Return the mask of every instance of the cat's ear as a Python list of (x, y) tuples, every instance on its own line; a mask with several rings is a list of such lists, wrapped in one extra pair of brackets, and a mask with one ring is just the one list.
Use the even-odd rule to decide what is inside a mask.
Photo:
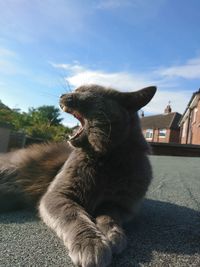
[(141, 109), (144, 106), (148, 104), (153, 97), (157, 90), (155, 86), (149, 86), (151, 87), (147, 87), (138, 91), (132, 92), (120, 93), (121, 103), (124, 106), (129, 110), (137, 111)]

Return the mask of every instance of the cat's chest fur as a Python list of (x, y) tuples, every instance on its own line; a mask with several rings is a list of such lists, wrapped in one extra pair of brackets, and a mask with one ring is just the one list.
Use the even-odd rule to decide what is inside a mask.
[(139, 159), (135, 160), (134, 155), (129, 154), (121, 155), (110, 155), (109, 157), (95, 158), (88, 157), (87, 155), (81, 151), (75, 151), (64, 168), (64, 176), (63, 178), (66, 192), (66, 188), (78, 198), (81, 204), (91, 211), (95, 210), (97, 206), (105, 202), (110, 202), (125, 206), (130, 208), (132, 201), (133, 203), (138, 196), (138, 192), (141, 192), (141, 183), (148, 184), (148, 182), (141, 181), (141, 179), (139, 171), (140, 167), (138, 163)]

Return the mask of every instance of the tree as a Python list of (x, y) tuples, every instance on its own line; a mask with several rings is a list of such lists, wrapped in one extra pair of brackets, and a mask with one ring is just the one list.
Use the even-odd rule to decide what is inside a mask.
[(11, 109), (5, 105), (0, 101), (0, 122), (4, 122), (9, 123), (14, 131), (19, 131), (23, 132), (31, 137), (36, 138), (40, 138), (46, 140), (50, 140), (59, 141), (64, 140), (71, 131), (69, 128), (61, 124), (62, 118), (60, 118), (60, 110), (52, 106), (43, 106), (36, 108), (30, 108), (28, 113), (24, 112), (19, 112), (21, 110)]
[(33, 122), (41, 124), (42, 123), (46, 124), (50, 126), (55, 125), (59, 125), (63, 119), (61, 118), (60, 117), (60, 111), (59, 109), (54, 107), (55, 106), (44, 106), (46, 105), (39, 107), (36, 109), (33, 108), (29, 109), (29, 114), (32, 118)]
[(9, 123), (12, 119), (12, 113), (11, 109), (4, 104), (3, 104), (1, 100), (0, 101), (0, 122), (4, 122)]

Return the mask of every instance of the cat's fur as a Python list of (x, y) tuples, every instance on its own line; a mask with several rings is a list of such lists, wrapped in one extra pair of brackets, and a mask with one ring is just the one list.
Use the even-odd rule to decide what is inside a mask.
[(2, 211), (18, 207), (38, 204), (40, 216), (47, 225), (54, 230), (63, 241), (68, 250), (74, 264), (84, 267), (103, 267), (110, 264), (112, 253), (120, 253), (126, 246), (126, 237), (121, 225), (132, 218), (145, 194), (152, 177), (151, 167), (147, 156), (148, 146), (142, 134), (137, 111), (151, 100), (156, 91), (156, 87), (149, 87), (139, 91), (130, 93), (124, 93), (96, 85), (90, 86), (81, 86), (72, 93), (64, 95), (60, 98), (60, 104), (64, 111), (71, 113), (79, 119), (83, 126), (83, 130), (70, 140), (71, 146), (66, 143), (56, 144), (34, 145), (28, 148), (6, 154), (0, 157), (0, 210)]

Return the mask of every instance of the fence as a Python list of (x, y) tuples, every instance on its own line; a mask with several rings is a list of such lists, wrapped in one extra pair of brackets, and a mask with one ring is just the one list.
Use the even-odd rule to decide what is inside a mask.
[(194, 157), (200, 157), (200, 145), (192, 145), (186, 144), (188, 145), (183, 144), (167, 143), (149, 143), (152, 149), (153, 155), (162, 155), (175, 156)]

